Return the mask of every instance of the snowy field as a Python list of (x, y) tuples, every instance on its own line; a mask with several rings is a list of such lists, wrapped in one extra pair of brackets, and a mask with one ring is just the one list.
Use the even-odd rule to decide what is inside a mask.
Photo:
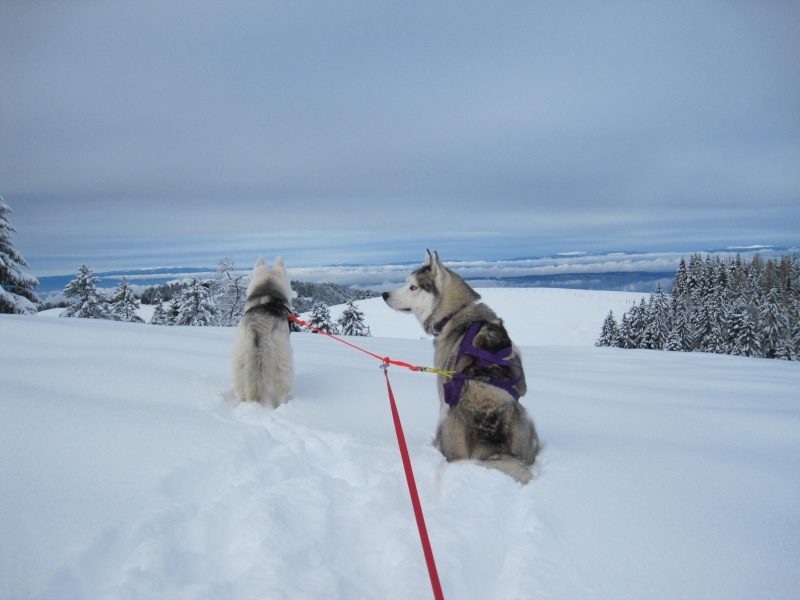
[[(376, 360), (320, 335), (293, 334), (296, 376), (294, 400), (277, 410), (228, 404), (233, 329), (162, 327), (103, 321), (1, 315), (0, 320), (0, 599), (424, 599), (431, 593), (391, 420), (384, 378)], [(433, 376), (391, 367), (390, 374), (446, 599), (798, 599), (800, 574), (800, 363), (710, 355), (592, 347), (609, 308), (619, 316), (641, 294), (531, 290), (479, 290), (505, 319), (524, 356), (529, 391), (524, 400), (546, 445), (534, 481), (524, 487), (498, 472), (465, 463), (447, 464), (431, 445), (438, 409)], [(377, 354), (429, 366), (433, 351), (414, 318), (393, 313), (377, 299), (360, 303), (375, 337), (354, 340)]]

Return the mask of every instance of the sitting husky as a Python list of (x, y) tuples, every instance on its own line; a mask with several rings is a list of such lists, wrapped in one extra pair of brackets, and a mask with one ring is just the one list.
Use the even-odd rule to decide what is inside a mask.
[(437, 253), (427, 252), (425, 264), (409, 277), (404, 287), (383, 294), (384, 301), (393, 309), (414, 314), (427, 333), (434, 336), (434, 366), (442, 370), (455, 372), (451, 378), (437, 374), (440, 400), (440, 418), (434, 443), (449, 461), (471, 459), (484, 466), (498, 469), (525, 484), (532, 478), (530, 468), (536, 459), (540, 446), (534, 424), (518, 400), (527, 391), (519, 352), (510, 339), (500, 318), (485, 304), (478, 302), (480, 296), (458, 275), (444, 267)]
[(269, 403), (275, 407), (288, 401), (292, 389), (293, 367), (289, 322), (287, 316), (291, 311), (291, 299), (293, 294), (282, 258), (278, 256), (271, 270), (261, 257), (255, 264), (251, 282), (248, 287), (244, 313), (238, 324), (233, 352), (233, 374), (235, 390), (239, 401)]

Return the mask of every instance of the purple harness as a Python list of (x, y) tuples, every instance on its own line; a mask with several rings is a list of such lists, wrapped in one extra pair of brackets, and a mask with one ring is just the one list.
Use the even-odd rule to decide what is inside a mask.
[(478, 359), (472, 366), (487, 367), (492, 365), (515, 368), (520, 370), (520, 374), (513, 380), (508, 380), (495, 377), (475, 376), (467, 375), (461, 372), (457, 372), (452, 375), (452, 379), (443, 385), (445, 402), (451, 406), (455, 406), (459, 401), (463, 386), (467, 379), (473, 379), (480, 380), (500, 388), (509, 393), (517, 402), (520, 396), (514, 387), (521, 381), (524, 375), (521, 366), (505, 359), (513, 353), (512, 345), (494, 353), (475, 347), (473, 341), (483, 325), (483, 321), (474, 321), (470, 325), (461, 343), (455, 364), (457, 365), (465, 354), (472, 356)]

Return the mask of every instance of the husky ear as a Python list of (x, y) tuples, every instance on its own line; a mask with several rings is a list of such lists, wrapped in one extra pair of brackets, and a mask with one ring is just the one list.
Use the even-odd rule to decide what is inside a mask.
[(449, 281), (449, 273), (439, 257), (438, 252), (434, 251), (431, 266), (431, 272), (439, 284), (443, 288)]
[(273, 271), (279, 271), (288, 282), (288, 274), (283, 260), (281, 256), (278, 256), (275, 261)]
[(425, 262), (424, 266), (426, 267), (431, 265), (432, 261), (432, 257), (431, 253), (429, 249), (426, 249), (426, 255)]
[(263, 257), (259, 257), (254, 266), (254, 268), (256, 268), (260, 266), (266, 266), (266, 262), (264, 258)]
[(438, 254), (438, 252), (434, 251), (432, 264), (436, 270), (444, 270), (445, 268)]

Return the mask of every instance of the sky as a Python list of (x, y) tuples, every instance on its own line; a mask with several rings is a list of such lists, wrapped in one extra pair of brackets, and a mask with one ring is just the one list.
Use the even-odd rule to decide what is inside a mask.
[(289, 267), (421, 260), (425, 248), (437, 249), (444, 259), (491, 260), (579, 251), (692, 251), (751, 244), (798, 246), (800, 237), (800, 3), (791, 1), (561, 2), (518, 1), (254, 2), (77, 0), (70, 2), (0, 0), (0, 194), (14, 211), (15, 244), (37, 276), (73, 273), (82, 262), (97, 270), (161, 266), (214, 266), (223, 255), (249, 266), (259, 256), (283, 255)]

